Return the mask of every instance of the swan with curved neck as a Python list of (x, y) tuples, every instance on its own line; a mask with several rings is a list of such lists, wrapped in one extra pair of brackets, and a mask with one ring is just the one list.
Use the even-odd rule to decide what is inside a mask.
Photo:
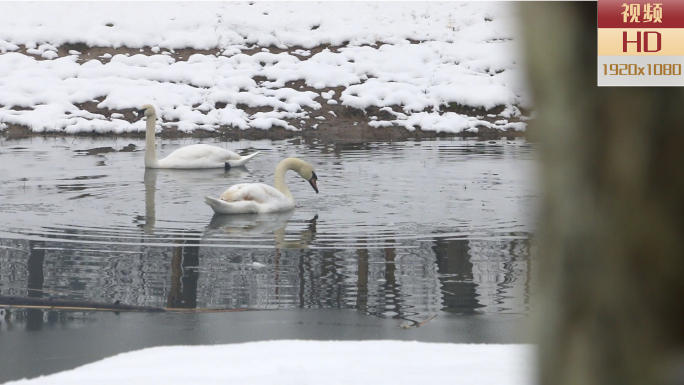
[(201, 169), (212, 168), (222, 168), (229, 169), (232, 167), (244, 166), (250, 159), (259, 153), (259, 151), (247, 156), (242, 156), (232, 151), (218, 147), (205, 144), (196, 144), (187, 146), (176, 150), (163, 159), (157, 159), (156, 148), (156, 138), (155, 133), (157, 116), (155, 108), (151, 104), (146, 104), (138, 111), (146, 117), (146, 133), (145, 166), (147, 168)]
[(298, 158), (286, 158), (279, 163), (275, 170), (274, 187), (261, 183), (238, 184), (230, 187), (217, 199), (205, 196), (205, 201), (217, 214), (230, 214), (263, 213), (283, 211), (294, 208), (295, 204), (294, 199), (285, 181), (285, 175), (288, 170), (293, 170), (310, 183), (313, 189), (318, 193), (317, 182), (317, 177), (312, 165)]

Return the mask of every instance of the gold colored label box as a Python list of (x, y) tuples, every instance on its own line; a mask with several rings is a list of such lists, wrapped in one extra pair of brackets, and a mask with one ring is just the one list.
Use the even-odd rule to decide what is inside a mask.
[(684, 0), (639, 1), (621, 0), (598, 0), (598, 66), (597, 70), (598, 86), (684, 86), (684, 76), (681, 71), (684, 64)]

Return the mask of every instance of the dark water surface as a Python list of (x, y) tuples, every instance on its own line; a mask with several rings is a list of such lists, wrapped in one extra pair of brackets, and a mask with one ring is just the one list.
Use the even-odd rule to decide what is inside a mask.
[[(154, 346), (223, 344), (268, 340), (297, 339), (312, 340), (377, 340), (384, 339), (432, 342), (475, 343), (529, 343), (520, 327), (524, 315), (458, 314), (442, 314), (420, 328), (398, 329), (396, 320), (369, 316), (357, 311), (344, 309), (284, 309), (276, 311), (256, 311), (229, 313), (153, 314), (99, 312), (101, 313), (48, 311), (43, 322), (31, 325), (25, 318), (27, 312), (20, 312), (9, 322), (3, 321), (0, 336), (0, 382), (53, 373), (70, 369), (120, 353)], [(184, 364), (184, 356), (178, 356), (176, 362), (169, 362), (169, 370), (188, 372), (195, 369)]]
[[(263, 152), (245, 167), (231, 170), (144, 170), (143, 163), (144, 141), (136, 139), (36, 138), (3, 142), (0, 147), (0, 294), (56, 298), (176, 308), (321, 309), (353, 309), (363, 316), (414, 326), (437, 313), (445, 323), (448, 317), (517, 317), (529, 312), (532, 217), (535, 198), (533, 149), (523, 141), (482, 142), (453, 139), (391, 143), (324, 144), (299, 141), (249, 141), (213, 144), (247, 153), (257, 148)], [(315, 165), (320, 195), (294, 173), (288, 174), (288, 183), (297, 203), (294, 211), (276, 215), (216, 216), (203, 201), (204, 195), (217, 196), (232, 184), (248, 182), (273, 183), (273, 171), (279, 160), (294, 155)], [(67, 323), (76, 317), (38, 310), (32, 321), (26, 311), (13, 311), (7, 320), (0, 320), (0, 348), (6, 349), (11, 323), (14, 328), (42, 330), (40, 325), (50, 323), (50, 314)], [(163, 156), (193, 140), (164, 141), (159, 153)], [(177, 327), (182, 329), (182, 318), (202, 316), (176, 315)]]

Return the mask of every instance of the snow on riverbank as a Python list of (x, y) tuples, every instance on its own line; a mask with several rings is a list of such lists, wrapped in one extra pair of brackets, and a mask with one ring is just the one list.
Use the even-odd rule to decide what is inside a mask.
[(285, 340), (209, 346), (176, 346), (151, 348), (119, 355), (72, 370), (34, 379), (11, 382), (6, 384), (69, 384), (148, 384), (152, 383), (177, 384), (310, 384), (438, 384), (521, 385), (534, 383), (533, 348), (528, 345), (482, 345), (448, 344), (392, 341), (292, 341)]
[[(131, 110), (151, 101), (156, 106), (164, 127), (174, 127), (187, 132), (199, 128), (211, 131), (223, 127), (266, 129), (277, 126), (292, 130), (315, 129), (321, 120), (335, 120), (335, 112), (312, 119), (313, 112), (339, 105), (358, 109), (379, 108), (383, 116), (367, 116), (370, 127), (396, 126), (443, 132), (474, 131), (479, 127), (524, 130), (518, 106), (529, 107), (519, 64), (513, 4), (486, 2), (465, 3), (407, 2), (240, 2), (232, 3), (60, 2), (38, 3), (11, 2), (4, 4), (0, 19), (0, 129), (13, 125), (28, 127), (37, 132), (53, 131), (71, 133), (95, 131), (118, 133), (144, 130), (144, 122), (135, 120)], [(461, 110), (465, 105), (488, 113), (464, 115)], [(175, 51), (185, 48), (195, 49), (182, 55)]]

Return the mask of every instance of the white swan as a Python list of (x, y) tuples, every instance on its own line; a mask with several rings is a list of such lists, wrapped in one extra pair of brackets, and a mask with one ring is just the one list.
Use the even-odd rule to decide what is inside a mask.
[(312, 166), (304, 161), (296, 158), (286, 158), (277, 165), (275, 173), (274, 187), (261, 183), (238, 184), (230, 187), (217, 199), (205, 196), (205, 201), (216, 213), (223, 214), (269, 213), (288, 210), (294, 208), (294, 199), (285, 182), (285, 173), (289, 170), (294, 170), (303, 178), (309, 181), (314, 190), (318, 193), (317, 178)]
[(155, 144), (156, 112), (155, 108), (149, 104), (145, 104), (138, 112), (142, 114), (146, 117), (146, 134), (145, 167), (150, 168), (198, 169), (215, 168), (222, 168), (229, 169), (232, 167), (244, 166), (250, 159), (259, 153), (259, 151), (247, 156), (242, 156), (232, 151), (218, 147), (205, 144), (196, 144), (187, 146), (176, 150), (163, 159), (157, 159)]

